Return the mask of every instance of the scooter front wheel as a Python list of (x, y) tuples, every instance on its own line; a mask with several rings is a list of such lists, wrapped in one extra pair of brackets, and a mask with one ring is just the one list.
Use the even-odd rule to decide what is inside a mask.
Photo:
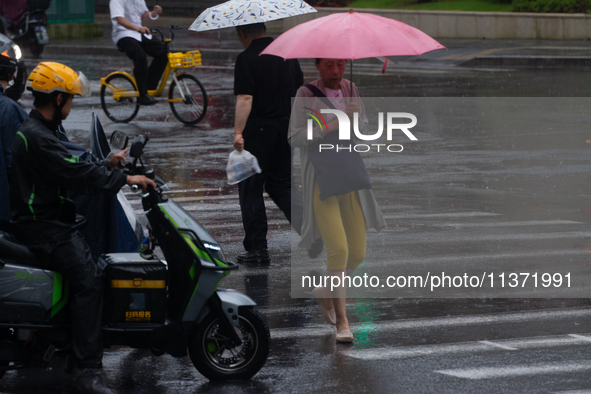
[(239, 325), (233, 327), (242, 341), (241, 345), (235, 346), (230, 345), (231, 340), (223, 331), (218, 317), (210, 313), (197, 327), (189, 339), (188, 344), (189, 355), (193, 364), (200, 373), (210, 380), (237, 379), (248, 379), (257, 373), (265, 363), (269, 353), (270, 343), (270, 333), (266, 321), (263, 316), (253, 309), (244, 307), (239, 312)]

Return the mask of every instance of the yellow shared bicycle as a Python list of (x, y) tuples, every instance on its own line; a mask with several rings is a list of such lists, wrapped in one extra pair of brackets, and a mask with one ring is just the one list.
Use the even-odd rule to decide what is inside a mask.
[[(178, 120), (187, 125), (194, 125), (201, 121), (205, 115), (207, 107), (207, 94), (202, 84), (195, 76), (184, 73), (183, 69), (202, 65), (200, 51), (168, 53), (169, 60), (157, 90), (148, 90), (148, 96), (158, 96), (164, 91), (168, 78), (172, 73), (172, 79), (168, 91), (168, 102), (174, 115)], [(106, 115), (114, 122), (125, 123), (134, 119), (138, 112), (140, 106), (136, 103), (139, 95), (135, 78), (129, 73), (125, 71), (116, 71), (101, 79), (101, 88), (100, 93), (101, 105)], [(152, 29), (153, 32), (158, 32), (162, 37), (166, 46), (174, 40), (173, 30), (177, 30), (179, 26), (170, 26), (171, 39), (164, 39), (162, 33), (157, 29)]]

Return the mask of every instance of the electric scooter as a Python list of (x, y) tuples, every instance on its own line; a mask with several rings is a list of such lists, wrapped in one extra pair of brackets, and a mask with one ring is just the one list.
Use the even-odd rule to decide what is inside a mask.
[[(219, 288), (220, 281), (239, 266), (227, 260), (219, 244), (192, 216), (165, 194), (166, 184), (151, 171), (147, 171), (141, 159), (148, 136), (137, 136), (129, 149), (128, 173), (145, 175), (155, 180), (158, 187), (141, 194), (143, 208), (147, 215), (149, 234), (139, 253), (115, 253), (102, 255), (98, 265), (104, 272), (104, 309), (102, 327), (104, 348), (116, 345), (148, 349), (155, 355), (169, 354), (175, 357), (189, 356), (196, 369), (210, 380), (250, 378), (262, 368), (269, 354), (270, 335), (266, 320), (254, 309), (256, 302), (238, 291)], [(54, 357), (70, 354), (71, 348), (69, 284), (60, 273), (51, 270), (23, 244), (9, 234), (0, 231), (0, 378), (9, 370), (36, 367), (47, 367)], [(117, 149), (125, 149), (129, 138), (122, 132), (113, 132), (110, 145)], [(154, 252), (155, 247), (159, 247), (166, 260), (159, 259)]]
[(43, 50), (45, 45), (49, 44), (49, 36), (47, 31), (48, 21), (46, 12), (50, 5), (51, 0), (26, 0), (27, 5), (26, 10), (12, 25), (4, 15), (0, 15), (0, 26), (2, 30), (0, 32), (5, 33), (22, 48), (29, 48), (34, 57), (39, 57)]

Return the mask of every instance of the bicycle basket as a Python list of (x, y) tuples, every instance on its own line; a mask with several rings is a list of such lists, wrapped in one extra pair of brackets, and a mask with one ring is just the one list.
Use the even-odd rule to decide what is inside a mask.
[(169, 53), (168, 55), (170, 64), (172, 68), (188, 68), (198, 66), (202, 64), (200, 51), (196, 50), (194, 51), (190, 51), (185, 53), (181, 52), (175, 53)]

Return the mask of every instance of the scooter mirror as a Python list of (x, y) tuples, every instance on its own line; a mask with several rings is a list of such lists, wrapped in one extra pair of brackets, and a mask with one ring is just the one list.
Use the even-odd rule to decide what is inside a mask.
[(143, 149), (145, 145), (146, 141), (147, 142), (145, 137), (140, 135), (135, 138), (132, 142), (131, 147), (129, 153), (132, 158), (140, 158), (143, 153)]
[(127, 147), (129, 138), (128, 137), (124, 132), (119, 131), (115, 131), (111, 134), (110, 141), (110, 146), (115, 149), (122, 150), (126, 148)]

